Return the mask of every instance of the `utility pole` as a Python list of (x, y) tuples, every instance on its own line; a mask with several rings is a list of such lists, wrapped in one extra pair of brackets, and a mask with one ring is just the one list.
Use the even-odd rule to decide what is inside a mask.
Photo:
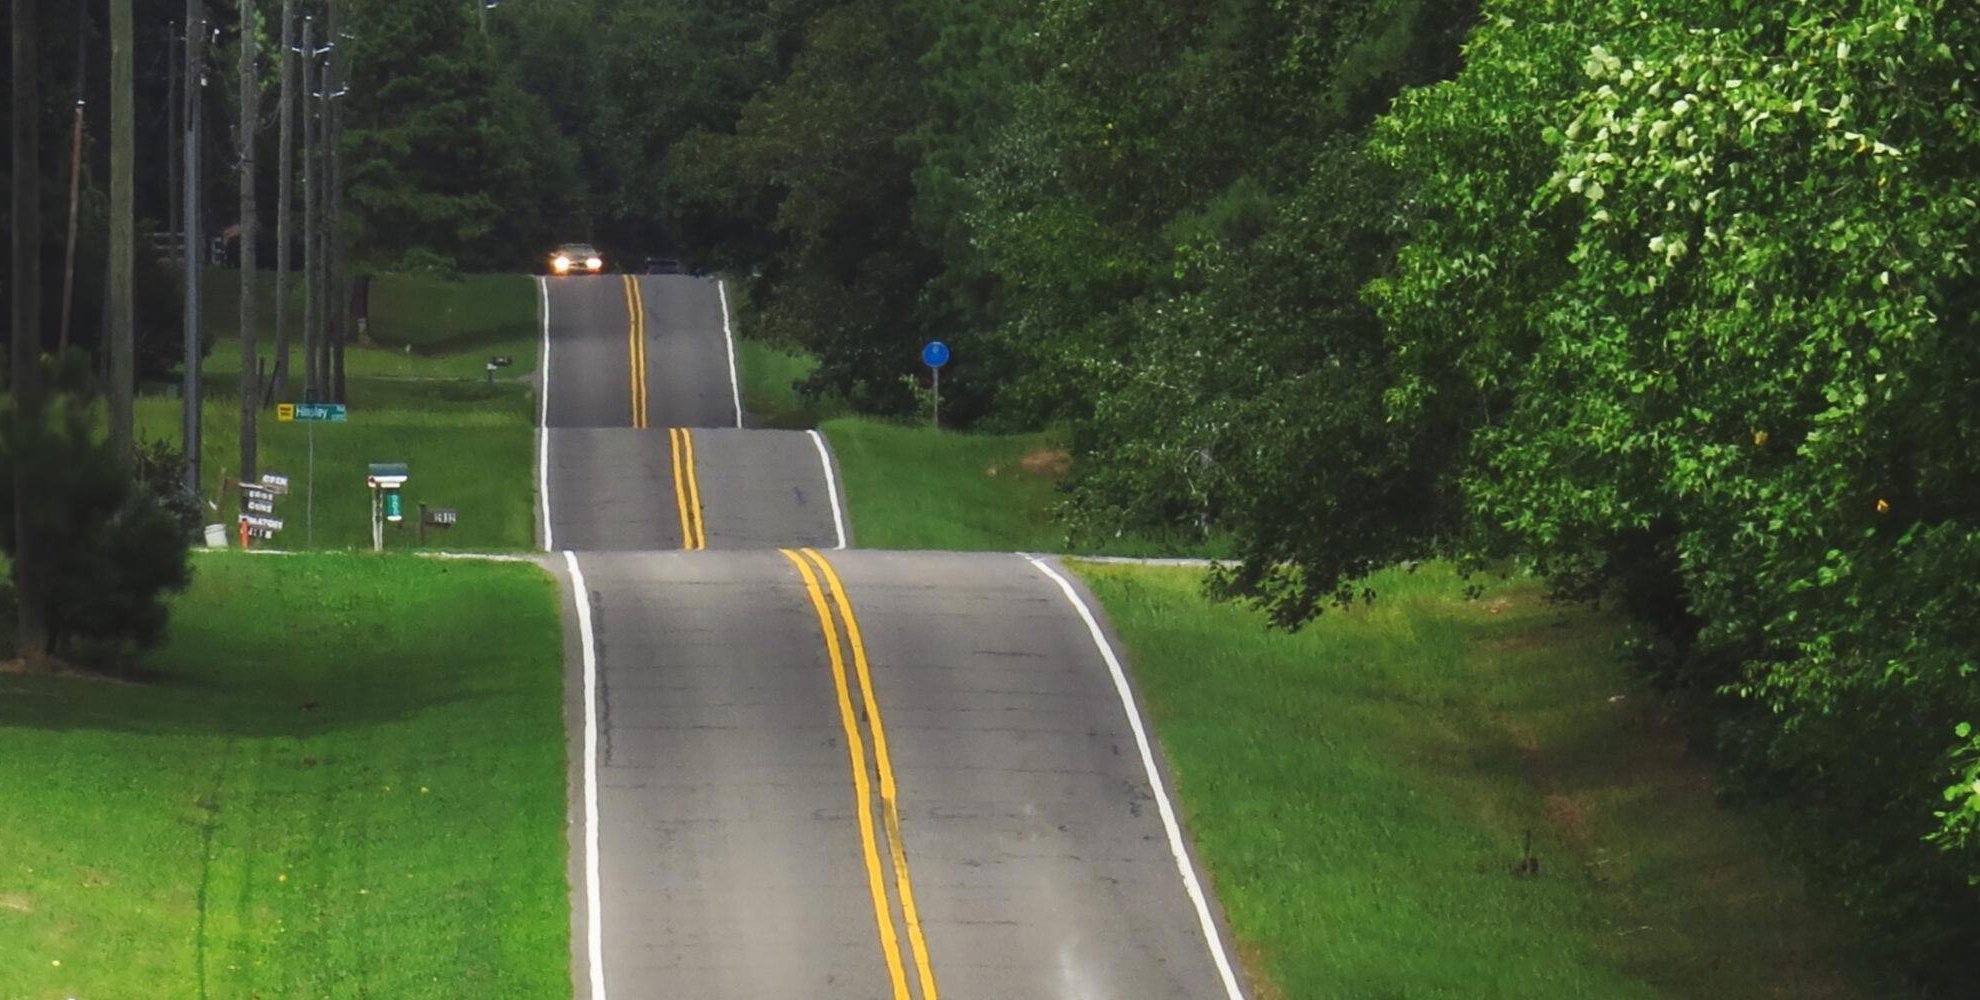
[(282, 0), (282, 17), (280, 63), (280, 88), (277, 232), (276, 255), (275, 332), (274, 397), (282, 402), (289, 400), (288, 371), (290, 348), (290, 331), (288, 297), (291, 276), (293, 182), (294, 54), (295, 0)]
[(207, 30), (202, 0), (187, 0), (184, 86), (187, 107), (184, 146), (185, 245), (186, 249), (183, 378), (183, 399), (184, 487), (196, 497), (200, 490), (201, 409), (200, 392), (201, 343), (200, 286), (202, 263), (201, 153), (203, 125), (204, 56)]
[(340, 99), (343, 95), (343, 63), (338, 30), (338, 0), (326, 0), (330, 52), (324, 102), (328, 140), (324, 142), (326, 166), (326, 223), (324, 227), (326, 274), (326, 302), (329, 306), (329, 352), (327, 378), (329, 399), (340, 403), (346, 402), (344, 370), (345, 347), (349, 334), (349, 296), (343, 236), (341, 151), (342, 128)]
[(240, 329), (241, 346), (240, 419), (240, 481), (255, 482), (258, 462), (257, 446), (259, 379), (255, 307), (258, 228), (255, 193), (256, 137), (259, 113), (255, 0), (240, 0), (239, 136), (240, 265), (241, 273)]
[(110, 120), (111, 129), (110, 230), (107, 288), (110, 436), (113, 452), (127, 466), (134, 457), (134, 338), (133, 274), (135, 234), (134, 159), (134, 56), (132, 0), (110, 0), (111, 71)]
[(58, 352), (67, 352), (74, 311), (74, 284), (79, 218), (80, 183), (86, 106), (87, 28), (86, 6), (78, 5), (76, 9), (77, 48), (76, 53), (76, 94), (72, 130), (68, 219), (60, 319), (58, 330)]
[(304, 283), (303, 349), (305, 368), (303, 398), (309, 402), (319, 401), (318, 391), (319, 381), (315, 338), (316, 316), (322, 306), (315, 282), (316, 264), (315, 153), (315, 115), (311, 95), (315, 88), (314, 17), (303, 18), (301, 54), (302, 58), (303, 166), (303, 263)]
[(183, 182), (181, 177), (183, 126), (184, 100), (182, 95), (183, 49), (183, 38), (180, 25), (175, 22), (168, 26), (168, 90), (167, 127), (168, 221), (167, 230), (168, 238), (183, 242), (182, 215)]
[[(11, 9), (11, 270), (11, 385), (20, 434), (33, 434), (39, 425), (41, 406), (40, 365), (40, 249), (38, 95), (38, 57), (35, 18), (37, 0), (12, 0)], [(38, 496), (30, 463), (15, 461), (13, 483), (16, 550), (12, 566), (17, 599), (16, 645), (23, 667), (32, 673), (46, 669), (47, 622), (34, 511), (44, 500)]]

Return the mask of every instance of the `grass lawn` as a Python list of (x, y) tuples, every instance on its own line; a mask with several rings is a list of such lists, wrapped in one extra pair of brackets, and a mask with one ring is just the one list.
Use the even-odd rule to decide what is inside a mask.
[(855, 541), (862, 548), (1066, 552), (1135, 556), (1211, 556), (1224, 554), (1219, 546), (1192, 539), (1128, 536), (1101, 541), (1071, 540), (1057, 512), (1071, 460), (1049, 432), (1000, 435), (934, 430), (926, 426), (853, 416), (841, 401), (804, 399), (792, 386), (817, 369), (815, 356), (744, 337), (738, 339), (739, 373), (745, 406), (753, 427), (820, 430), (829, 438), (839, 466)]
[(817, 366), (816, 358), (756, 340), (739, 337), (737, 344), (741, 386), (745, 408), (754, 427), (807, 430), (843, 413), (844, 407), (830, 401), (813, 401), (802, 398), (793, 387), (795, 383), (810, 376)]
[[(396, 350), (411, 345), (415, 353), (433, 354), (525, 340), (534, 346), (539, 338), (537, 285), (529, 275), (429, 275), (381, 274), (371, 280), (367, 338), (375, 344)], [(203, 334), (214, 343), (239, 339), (240, 271), (214, 268), (202, 273)], [(257, 274), (256, 303), (264, 343), (273, 338), (275, 275), (271, 270)], [(293, 275), (288, 305), (293, 330), (299, 339), (302, 319), (301, 275)], [(300, 358), (291, 363), (300, 370)]]
[(329, 554), (267, 558), (232, 554), (200, 557), (193, 589), (177, 601), (167, 644), (143, 658), (144, 683), (0, 676), (0, 816), (0, 997), (569, 997), (561, 629), (554, 581), (534, 566)]
[(838, 461), (856, 544), (866, 548), (1063, 552), (1136, 556), (1190, 556), (1219, 554), (1215, 547), (1194, 541), (1127, 536), (1097, 542), (1070, 542), (1056, 511), (1071, 460), (1048, 433), (996, 435), (944, 431), (859, 418), (830, 419), (822, 426)]
[(428, 353), (457, 350), (476, 345), (526, 340), (535, 345), (540, 335), (538, 291), (535, 279), (527, 275), (451, 275), (443, 276), (388, 274), (375, 277), (371, 284), (369, 339), (377, 344)]
[[(1766, 852), (1756, 828), (1713, 804), (1706, 763), (1686, 758), (1684, 743), (1649, 692), (1615, 661), (1613, 620), (1548, 604), (1533, 584), (1493, 584), (1481, 600), (1465, 601), (1455, 575), (1439, 568), (1381, 577), (1375, 604), (1325, 616), (1299, 635), (1266, 632), (1259, 614), (1200, 597), (1200, 571), (1087, 565), (1078, 569), (1101, 599), (1130, 652), (1144, 703), (1177, 776), (1181, 806), (1250, 965), (1270, 981), (1259, 997), (1535, 998), (1603, 997), (1823, 998), (1865, 996), (1837, 925)], [(1534, 878), (1513, 875), (1528, 830), (1541, 868)]]
[[(364, 481), (369, 462), (407, 462), (411, 478), (403, 492), (407, 521), (388, 529), (387, 548), (408, 548), (415, 544), (413, 516), (419, 502), (458, 510), (457, 526), (428, 536), (428, 547), (455, 550), (528, 550), (534, 546), (534, 497), (530, 472), (534, 456), (532, 395), (522, 386), (458, 382), (352, 381), (349, 422), (315, 425), (315, 548), (370, 548), (369, 490)], [(280, 548), (299, 549), (312, 544), (305, 523), (309, 424), (276, 422), (272, 412), (264, 411), (260, 421), (260, 471), (287, 474), (293, 491), (277, 505), (286, 526), (276, 543)], [(205, 497), (220, 506), (214, 521), (232, 524), (239, 493), (223, 486), (239, 479), (239, 397), (215, 394), (205, 404), (202, 459)], [(149, 396), (139, 400), (137, 416), (140, 436), (177, 442), (181, 407), (177, 400)]]
[[(528, 550), (534, 547), (534, 394), (523, 378), (536, 370), (540, 356), (535, 283), (526, 276), (471, 276), (458, 280), (387, 275), (373, 281), (373, 317), (390, 329), (423, 331), (409, 347), (349, 347), (346, 358), (349, 422), (316, 425), (314, 529), (309, 528), (307, 489), (310, 425), (278, 422), (271, 408), (259, 417), (260, 471), (289, 475), (294, 491), (277, 506), (286, 527), (275, 543), (280, 548), (370, 548), (369, 495), (364, 479), (369, 462), (406, 462), (412, 477), (403, 494), (408, 520), (388, 529), (388, 548), (415, 546), (417, 504), (454, 508), (460, 517), (454, 528), (429, 532), (427, 547), (455, 550)], [(202, 367), (205, 389), (202, 466), (212, 522), (232, 524), (239, 502), (233, 484), (239, 477), (239, 342), (235, 335), (216, 340)], [(174, 398), (150, 394), (137, 401), (139, 435), (174, 442), (180, 440), (181, 405)], [(488, 384), (485, 366), (492, 355), (509, 355), (514, 363)], [(300, 352), (291, 357), (292, 386), (301, 382)], [(257, 352), (273, 362), (271, 337), (262, 337)]]
[[(375, 378), (486, 381), (486, 364), (493, 356), (508, 356), (514, 364), (496, 371), (497, 382), (514, 380), (536, 371), (542, 351), (539, 336), (481, 342), (435, 353), (388, 347), (350, 345), (346, 351), (346, 379)], [(240, 347), (237, 337), (214, 342), (201, 368), (206, 377), (222, 388), (238, 385)], [(269, 335), (258, 339), (257, 352), (271, 372), (275, 353)], [(299, 345), (292, 349), (290, 364), (292, 382), (300, 383), (303, 361)]]

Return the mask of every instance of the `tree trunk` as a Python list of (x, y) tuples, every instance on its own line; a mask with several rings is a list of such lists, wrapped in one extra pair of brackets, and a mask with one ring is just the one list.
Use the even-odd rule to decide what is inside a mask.
[(173, 22), (169, 27), (168, 55), (167, 162), (168, 191), (167, 196), (167, 233), (175, 254), (183, 250), (182, 228), (183, 184), (180, 172), (183, 158), (179, 143), (183, 140), (184, 127), (182, 117), (185, 109), (181, 83), (184, 59), (182, 54), (183, 40), (180, 26)]
[[(325, 223), (323, 227), (325, 244), (326, 301), (330, 304), (326, 357), (326, 378), (328, 397), (338, 403), (345, 403), (344, 350), (349, 334), (348, 277), (346, 273), (342, 218), (342, 170), (340, 148), (342, 139), (341, 100), (336, 97), (344, 88), (343, 57), (341, 48), (334, 48), (329, 57), (329, 74), (324, 86), (325, 142)], [(327, 31), (333, 42), (339, 37), (339, 0), (326, 0)]]
[(283, 0), (280, 60), (280, 91), (276, 263), (274, 397), (281, 401), (289, 400), (288, 374), (290, 353), (290, 328), (288, 307), (291, 272), (293, 183), (294, 67), (294, 42), (295, 0)]
[(258, 357), (255, 306), (258, 227), (255, 192), (256, 136), (259, 114), (255, 12), (252, 0), (242, 0), (240, 7), (240, 57), (239, 162), (241, 303), (240, 308), (241, 364), (240, 435), (240, 480), (250, 482), (257, 478)]
[(184, 87), (186, 99), (186, 134), (183, 142), (185, 199), (184, 219), (186, 251), (182, 409), (182, 436), (184, 452), (184, 487), (197, 497), (201, 490), (202, 413), (201, 408), (202, 318), (201, 303), (204, 244), (202, 196), (203, 90), (207, 25), (202, 0), (187, 0)]
[(110, 223), (107, 289), (110, 435), (114, 453), (128, 466), (134, 459), (134, 320), (133, 275), (135, 239), (133, 25), (132, 0), (110, 0), (111, 66), (111, 134)]
[[(12, 0), (11, 202), (11, 382), (17, 434), (24, 437), (38, 432), (41, 416), (40, 355), (40, 215), (37, 71), (39, 67), (35, 23), (37, 0)], [(47, 669), (47, 618), (32, 509), (39, 502), (29, 462), (18, 456), (14, 464), (14, 489), (16, 542), (13, 565), (18, 615), (16, 637), (18, 654), (26, 671)]]
[(305, 368), (303, 396), (308, 402), (318, 401), (319, 377), (316, 358), (316, 316), (322, 305), (316, 285), (315, 133), (312, 91), (315, 86), (314, 19), (306, 16), (303, 21), (301, 81), (303, 205), (303, 251), (304, 303), (302, 347)]
[(62, 295), (58, 337), (58, 353), (67, 352), (74, 312), (74, 280), (79, 230), (79, 217), (83, 144), (86, 106), (79, 97), (74, 108), (70, 156), (70, 177)]

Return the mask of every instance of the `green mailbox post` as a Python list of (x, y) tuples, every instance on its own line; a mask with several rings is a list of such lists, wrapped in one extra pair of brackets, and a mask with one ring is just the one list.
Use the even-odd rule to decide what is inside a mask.
[(371, 463), (366, 481), (372, 492), (372, 520), (374, 551), (384, 551), (384, 527), (387, 522), (397, 523), (403, 520), (403, 504), (400, 491), (409, 478), (408, 466), (403, 463)]

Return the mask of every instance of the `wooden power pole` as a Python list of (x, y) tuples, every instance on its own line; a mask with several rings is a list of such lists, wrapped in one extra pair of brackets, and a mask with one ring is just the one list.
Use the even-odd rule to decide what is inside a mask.
[(293, 169), (295, 85), (294, 56), (295, 0), (282, 0), (280, 68), (280, 90), (276, 259), (275, 325), (274, 398), (281, 402), (290, 400), (288, 380), (290, 349), (289, 297), (293, 240)]
[(111, 134), (110, 227), (107, 285), (110, 438), (115, 454), (127, 464), (134, 459), (134, 312), (133, 273), (135, 246), (134, 147), (134, 56), (132, 0), (110, 0), (111, 70), (110, 117)]
[(240, 480), (253, 482), (258, 474), (257, 447), (259, 380), (255, 300), (257, 290), (258, 226), (255, 191), (256, 137), (259, 115), (256, 22), (253, 0), (240, 0), (239, 132), (239, 228), (241, 283), (240, 320), (241, 354), (240, 444)]
[[(11, 9), (11, 279), (11, 388), (19, 434), (33, 434), (39, 428), (41, 408), (40, 249), (38, 75), (39, 64), (35, 19), (37, 0), (12, 0)], [(40, 567), (38, 533), (33, 513), (42, 502), (30, 463), (16, 461), (13, 480), (16, 548), (13, 569), (17, 601), (16, 644), (24, 669), (37, 672), (47, 668), (47, 632), (46, 599)]]

